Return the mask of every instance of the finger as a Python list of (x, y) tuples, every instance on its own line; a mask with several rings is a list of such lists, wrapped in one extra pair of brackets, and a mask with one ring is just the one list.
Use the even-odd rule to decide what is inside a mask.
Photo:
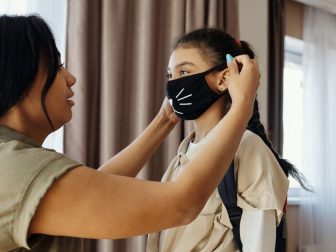
[(250, 60), (252, 61), (254, 67), (258, 74), (259, 80), (261, 76), (260, 74), (260, 71), (258, 61), (255, 59)]
[(234, 58), (238, 61), (238, 63), (246, 64), (250, 64), (252, 63), (250, 57), (246, 54), (242, 54), (244, 55), (239, 55)]
[(253, 64), (256, 68), (259, 72), (259, 64), (257, 60), (258, 59), (253, 59), (251, 60)]
[(228, 68), (229, 70), (230, 76), (235, 76), (239, 74), (239, 71), (237, 62), (234, 59), (232, 62), (228, 64)]
[(239, 64), (240, 69), (240, 73), (249, 72), (252, 70), (252, 71), (257, 70), (257, 69), (254, 62), (248, 55), (244, 54), (245, 55), (239, 55), (235, 57), (235, 61)]

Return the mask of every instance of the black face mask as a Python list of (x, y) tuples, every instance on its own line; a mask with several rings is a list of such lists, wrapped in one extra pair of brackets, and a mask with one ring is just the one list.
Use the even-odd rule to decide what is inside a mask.
[(176, 115), (180, 118), (186, 120), (193, 120), (198, 118), (202, 114), (223, 95), (215, 92), (209, 87), (206, 81), (205, 76), (211, 72), (223, 70), (226, 66), (226, 64), (222, 64), (214, 67), (204, 72), (188, 76), (173, 80), (168, 81), (166, 85), (166, 93), (170, 103), (172, 106)]

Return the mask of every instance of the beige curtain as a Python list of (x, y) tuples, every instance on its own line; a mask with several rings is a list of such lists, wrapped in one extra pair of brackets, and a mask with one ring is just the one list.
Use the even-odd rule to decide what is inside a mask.
[(268, 9), (269, 7), (268, 18), (269, 19), (268, 36), (269, 49), (268, 56), (268, 96), (268, 130), (270, 134), (270, 138), (273, 145), (276, 150), (280, 155), (282, 154), (283, 140), (283, 123), (282, 119), (283, 105), (283, 79), (284, 57), (284, 47), (285, 25), (285, 0), (269, 0)]
[[(98, 0), (94, 1), (82, 0), (69, 0), (68, 14), (67, 67), (77, 78), (77, 83), (74, 87), (76, 105), (73, 110), (74, 114), (72, 121), (65, 128), (65, 153), (89, 166), (96, 168), (131, 142), (148, 124), (158, 111), (165, 96), (166, 69), (172, 43), (176, 37), (194, 29), (206, 26), (223, 28), (233, 35), (238, 35), (238, 25), (236, 1), (214, 0)], [(182, 123), (177, 126), (138, 177), (155, 180), (160, 179), (171, 158), (175, 155), (178, 145), (190, 127)], [(114, 251), (118, 252), (129, 251), (144, 251), (145, 243), (145, 236), (115, 241), (86, 241), (86, 251)]]

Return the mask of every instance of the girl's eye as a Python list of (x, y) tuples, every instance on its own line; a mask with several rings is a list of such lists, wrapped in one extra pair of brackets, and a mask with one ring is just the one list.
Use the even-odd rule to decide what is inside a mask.
[[(179, 77), (180, 77), (190, 74), (188, 71), (180, 70), (179, 73)], [(172, 79), (172, 73), (167, 73), (166, 78), (167, 76), (168, 80)]]
[(180, 76), (188, 75), (190, 73), (187, 71), (181, 70), (180, 72)]

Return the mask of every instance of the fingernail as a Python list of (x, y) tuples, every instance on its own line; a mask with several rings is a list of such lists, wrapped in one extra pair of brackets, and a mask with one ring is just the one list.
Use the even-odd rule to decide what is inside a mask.
[(230, 54), (226, 54), (227, 65), (228, 64), (230, 64), (233, 60), (233, 58)]

